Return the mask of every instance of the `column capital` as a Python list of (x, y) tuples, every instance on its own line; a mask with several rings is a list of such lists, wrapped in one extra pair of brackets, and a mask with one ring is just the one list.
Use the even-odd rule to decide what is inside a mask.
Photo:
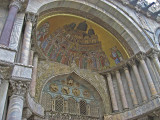
[(30, 82), (22, 81), (20, 81), (10, 80), (10, 84), (12, 89), (12, 94), (15, 95), (24, 96), (27, 91), (27, 90), (29, 87)]
[(106, 74), (107, 77), (111, 76), (111, 74), (112, 73), (108, 72)]
[(9, 6), (9, 7), (14, 6), (18, 7), (19, 11), (22, 7), (22, 4), (27, 0), (12, 0)]
[(128, 61), (128, 64), (131, 66), (136, 65), (136, 63), (135, 59), (132, 59)]
[(127, 64), (125, 64), (122, 66), (124, 71), (128, 70), (128, 68)]
[(139, 60), (140, 61), (145, 59), (146, 57), (146, 55), (145, 54), (141, 52), (142, 53), (137, 54), (136, 56), (137, 60)]
[(33, 25), (36, 23), (38, 15), (34, 13), (28, 12), (27, 11), (25, 18), (26, 21), (32, 22)]
[(160, 52), (155, 50), (152, 50), (148, 55), (149, 57), (154, 58), (158, 58), (158, 55)]

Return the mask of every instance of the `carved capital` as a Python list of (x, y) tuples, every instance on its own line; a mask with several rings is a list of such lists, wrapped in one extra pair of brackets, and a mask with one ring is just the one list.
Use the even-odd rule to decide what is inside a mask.
[(10, 8), (11, 6), (15, 6), (18, 7), (19, 11), (22, 7), (22, 4), (26, 1), (24, 0), (12, 0), (10, 4)]
[(33, 26), (35, 25), (37, 21), (37, 16), (39, 15), (32, 13), (28, 13), (30, 12), (26, 13), (26, 15), (25, 20), (31, 22), (32, 22)]
[(22, 96), (24, 96), (27, 91), (29, 87), (30, 82), (22, 81), (24, 82), (20, 81), (10, 80), (10, 84), (12, 89), (12, 94)]
[(153, 50), (149, 53), (151, 54), (148, 54), (148, 56), (154, 59), (158, 59), (158, 57), (159, 51)]
[(121, 67), (123, 67), (124, 71), (128, 70), (128, 66), (125, 64)]
[(109, 72), (106, 73), (107, 78), (111, 76), (111, 73)]
[(139, 60), (140, 61), (145, 59), (146, 57), (146, 55), (144, 53), (140, 53), (136, 55), (137, 60)]
[(135, 59), (132, 59), (128, 61), (128, 64), (131, 66), (136, 65), (136, 63)]

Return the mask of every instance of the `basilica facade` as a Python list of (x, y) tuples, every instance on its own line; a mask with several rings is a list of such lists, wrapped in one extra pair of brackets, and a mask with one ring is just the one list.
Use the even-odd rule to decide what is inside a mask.
[(160, 1), (149, 3), (145, 0), (0, 0), (0, 120), (159, 120), (160, 118), (160, 43)]

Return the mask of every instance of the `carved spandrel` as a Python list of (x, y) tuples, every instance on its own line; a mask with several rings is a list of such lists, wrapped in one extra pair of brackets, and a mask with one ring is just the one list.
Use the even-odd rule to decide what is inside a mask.
[(25, 95), (29, 87), (30, 82), (14, 81), (16, 80), (12, 81), (14, 80), (10, 80), (11, 90), (12, 94), (16, 95), (23, 96)]

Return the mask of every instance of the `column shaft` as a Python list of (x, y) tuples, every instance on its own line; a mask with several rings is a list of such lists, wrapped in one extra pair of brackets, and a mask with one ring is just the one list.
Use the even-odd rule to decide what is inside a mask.
[(33, 61), (34, 51), (32, 49), (30, 52), (29, 65), (33, 65)]
[(157, 92), (155, 86), (151, 77), (148, 69), (146, 64), (144, 60), (142, 60), (144, 59), (140, 60), (141, 65), (145, 75), (148, 82), (148, 83), (151, 93), (153, 96), (157, 94)]
[[(158, 57), (158, 55), (156, 53), (152, 58), (158, 72), (160, 75), (160, 63)], [(153, 54), (154, 54), (154, 53), (153, 52)]]
[(117, 99), (116, 98), (114, 89), (112, 80), (111, 75), (109, 72), (107, 75), (107, 79), (110, 93), (112, 105), (113, 107), (113, 111), (118, 111), (119, 109), (118, 108)]
[(33, 62), (33, 67), (34, 65), (32, 75), (32, 80), (30, 86), (31, 92), (31, 96), (34, 97), (35, 97), (36, 83), (37, 72), (38, 60), (38, 56), (39, 55), (35, 54)]
[(143, 102), (148, 100), (147, 99), (146, 93), (144, 89), (144, 87), (141, 80), (138, 70), (136, 65), (134, 65), (136, 64), (132, 65), (132, 68), (136, 78), (140, 91), (143, 101)]
[(7, 116), (7, 120), (21, 120), (22, 119), (22, 115), (23, 105), (24, 100), (22, 99), (25, 99), (21, 96), (16, 95), (12, 95), (10, 99), (8, 111)]
[(138, 105), (138, 101), (135, 93), (132, 81), (129, 71), (127, 67), (125, 67), (124, 70), (125, 74), (128, 84), (131, 95), (134, 106)]
[(21, 58), (20, 62), (25, 65), (28, 65), (29, 61), (30, 52), (31, 40), (32, 25), (32, 22), (31, 21), (27, 21), (26, 24), (26, 26), (24, 36), (22, 48)]
[(11, 34), (15, 19), (19, 9), (17, 6), (11, 6), (9, 10), (8, 17), (7, 18), (4, 26), (0, 37), (0, 44), (4, 45), (8, 47), (9, 45)]
[(119, 88), (122, 101), (122, 104), (124, 109), (128, 109), (128, 105), (126, 97), (124, 90), (124, 89), (121, 78), (120, 72), (117, 70), (116, 72), (116, 76)]
[(3, 80), (2, 83), (1, 85), (0, 83), (0, 120), (2, 120), (3, 112), (4, 112), (5, 104), (7, 96), (8, 88), (9, 84), (8, 81)]

